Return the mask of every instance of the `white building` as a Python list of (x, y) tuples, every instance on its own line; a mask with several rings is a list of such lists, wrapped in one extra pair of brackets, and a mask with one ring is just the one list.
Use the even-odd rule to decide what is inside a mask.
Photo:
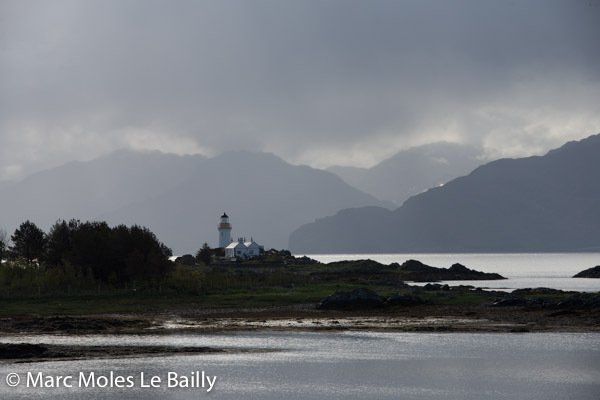
[(231, 231), (232, 227), (229, 222), (229, 218), (225, 212), (221, 217), (221, 221), (218, 227), (219, 235), (219, 247), (224, 248), (225, 250), (225, 257), (230, 258), (250, 258), (258, 256), (264, 253), (264, 247), (256, 243), (252, 238), (248, 242), (244, 237), (238, 238), (238, 242), (234, 242), (231, 238)]
[(245, 238), (239, 238), (237, 242), (231, 242), (225, 249), (225, 257), (230, 258), (250, 258), (258, 256), (264, 251), (263, 247), (259, 245), (251, 239), (250, 241), (246, 241)]
[(261, 251), (264, 252), (264, 249), (259, 245), (251, 239), (251, 240), (244, 243), (246, 247), (247, 251), (247, 257), (253, 257), (257, 256), (261, 254)]

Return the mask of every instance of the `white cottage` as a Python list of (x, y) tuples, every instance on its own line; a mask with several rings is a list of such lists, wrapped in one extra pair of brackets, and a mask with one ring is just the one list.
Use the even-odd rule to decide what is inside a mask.
[(247, 249), (247, 257), (253, 257), (257, 256), (261, 254), (261, 246), (259, 246), (251, 237), (251, 241), (248, 241), (244, 243)]
[(245, 238), (238, 238), (238, 242), (231, 242), (225, 249), (225, 256), (228, 258), (250, 258), (258, 256), (264, 251), (263, 248), (251, 239), (251, 241), (246, 241)]
[(242, 238), (241, 238), (236, 242), (232, 242), (227, 246), (225, 248), (225, 257), (230, 258), (242, 257), (242, 258), (246, 256), (247, 252), (247, 248)]

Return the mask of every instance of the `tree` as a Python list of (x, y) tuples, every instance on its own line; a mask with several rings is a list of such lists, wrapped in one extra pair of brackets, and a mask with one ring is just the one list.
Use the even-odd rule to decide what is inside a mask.
[(8, 236), (5, 230), (1, 228), (0, 229), (0, 261), (5, 257), (5, 253), (7, 248), (8, 248)]
[(196, 255), (197, 260), (201, 261), (202, 262), (207, 265), (210, 263), (212, 255), (212, 251), (208, 244), (204, 243), (203, 245), (198, 251)]
[(45, 260), (52, 265), (61, 265), (66, 261), (67, 261), (73, 248), (73, 236), (81, 222), (73, 219), (67, 223), (65, 220), (58, 220), (51, 228), (47, 236), (46, 251), (46, 255)]
[(69, 261), (75, 265), (85, 269), (89, 268), (92, 272), (96, 280), (107, 282), (112, 272), (120, 268), (115, 262), (111, 240), (112, 231), (106, 222), (91, 222), (87, 221), (79, 225), (73, 234), (72, 241), (72, 254)]
[(33, 260), (42, 257), (46, 241), (46, 236), (44, 232), (33, 223), (28, 220), (19, 226), (11, 237), (13, 243), (12, 249), (16, 256), (26, 259), (30, 264)]

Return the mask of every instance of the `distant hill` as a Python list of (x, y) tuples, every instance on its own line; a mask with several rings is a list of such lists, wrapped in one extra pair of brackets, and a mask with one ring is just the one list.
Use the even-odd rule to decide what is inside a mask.
[(46, 231), (58, 219), (78, 218), (83, 220), (96, 219), (106, 211), (123, 207), (142, 198), (160, 194), (188, 178), (197, 167), (207, 160), (202, 156), (180, 156), (155, 152), (141, 153), (125, 150), (121, 150), (88, 162), (70, 162), (58, 167), (35, 173), (19, 181), (5, 184), (0, 191), (0, 225), (11, 234), (18, 225), (28, 218)]
[(217, 225), (221, 212), (227, 212), (233, 227), (231, 237), (252, 237), (260, 244), (270, 248), (287, 248), (287, 239), (292, 231), (303, 224), (320, 216), (334, 213), (344, 208), (368, 205), (391, 206), (346, 184), (334, 174), (304, 166), (292, 166), (272, 154), (241, 152), (228, 152), (207, 162), (195, 171), (191, 177), (171, 190), (153, 198), (144, 199), (131, 205), (104, 215), (106, 220), (126, 222), (144, 221), (151, 230), (161, 233), (177, 249), (197, 250), (204, 240), (213, 246), (217, 245)]
[(571, 142), (542, 156), (494, 161), (480, 167), (466, 176), (455, 179), (446, 184), (410, 198), (399, 208), (394, 211), (373, 207), (346, 209), (333, 216), (319, 219), (296, 230), (290, 237), (290, 250), (296, 253), (397, 252), (517, 252), (600, 251), (600, 134), (577, 142)]
[(407, 199), (428, 189), (445, 183), (457, 177), (465, 175), (483, 163), (482, 158), (483, 151), (481, 147), (444, 142), (439, 142), (411, 148), (402, 151), (371, 168), (363, 168), (334, 166), (327, 169), (341, 177), (347, 183), (382, 200), (390, 201), (399, 206)]
[(343, 208), (368, 205), (391, 206), (350, 186), (331, 173), (302, 166), (293, 166), (271, 154), (241, 152), (224, 154), (211, 160), (201, 156), (181, 156), (156, 152), (140, 153), (129, 151), (120, 151), (88, 162), (73, 162), (34, 174), (20, 181), (5, 183), (0, 189), (0, 226), (11, 235), (21, 222), (29, 219), (46, 231), (58, 219), (104, 220), (111, 224), (138, 224), (148, 227), (177, 254), (197, 251), (204, 242), (217, 246), (217, 226), (221, 213), (225, 211), (230, 215), (233, 227), (232, 236), (253, 236), (256, 241), (270, 248), (286, 248), (289, 233), (299, 226), (320, 216), (332, 214)]

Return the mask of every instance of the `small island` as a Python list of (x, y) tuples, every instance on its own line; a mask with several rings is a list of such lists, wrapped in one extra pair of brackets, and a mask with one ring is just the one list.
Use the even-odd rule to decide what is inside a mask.
[(600, 278), (600, 266), (595, 266), (597, 267), (590, 268), (582, 271), (573, 276), (575, 278)]

